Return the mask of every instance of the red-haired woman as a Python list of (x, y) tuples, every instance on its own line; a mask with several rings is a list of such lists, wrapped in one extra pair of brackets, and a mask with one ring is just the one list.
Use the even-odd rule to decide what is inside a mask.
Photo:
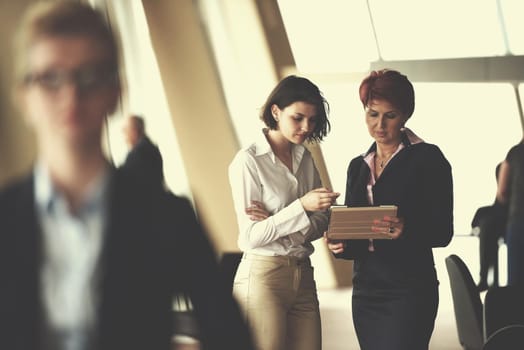
[(328, 241), (328, 246), (337, 258), (352, 259), (354, 263), (352, 308), (354, 324), (360, 345), (362, 350), (416, 350), (427, 349), (433, 329), (438, 306), (438, 281), (434, 264), (432, 248), (446, 246), (450, 241), (453, 234), (453, 203), (451, 167), (438, 147), (425, 142), (404, 126), (414, 111), (414, 92), (412, 84), (405, 75), (393, 70), (374, 71), (362, 81), (359, 92), (365, 112), (365, 119), (370, 135), (375, 141), (367, 151), (350, 162), (347, 177), (345, 204), (351, 206), (397, 205), (399, 217), (386, 217), (375, 222), (374, 231), (388, 233), (391, 240), (364, 240)]

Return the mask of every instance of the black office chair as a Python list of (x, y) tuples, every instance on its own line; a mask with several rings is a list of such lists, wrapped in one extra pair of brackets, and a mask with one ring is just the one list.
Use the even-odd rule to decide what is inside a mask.
[(485, 338), (487, 339), (498, 330), (506, 326), (515, 324), (524, 325), (524, 288), (515, 286), (505, 286), (503, 287), (491, 287), (486, 293), (484, 300), (484, 330)]
[(234, 279), (238, 266), (242, 258), (243, 254), (242, 252), (227, 252), (223, 254), (220, 260), (220, 265), (219, 265), (222, 276), (228, 288), (232, 291)]
[(467, 350), (481, 350), (484, 344), (483, 327), (483, 310), (481, 298), (474, 281), (469, 270), (461, 258), (453, 254), (445, 258), (446, 266), (449, 278), (459, 341), (463, 348)]
[(491, 334), (483, 346), (482, 350), (520, 350), (524, 349), (524, 325), (509, 325), (498, 330)]
[[(173, 336), (179, 336), (188, 337), (198, 341), (201, 337), (201, 333), (193, 312), (193, 305), (188, 295), (182, 293), (175, 298), (173, 305)], [(222, 282), (227, 286), (228, 290), (232, 292), (233, 282), (236, 271), (243, 255), (243, 252), (228, 252), (223, 254), (219, 262), (219, 271)]]
[(185, 294), (181, 294), (176, 296), (173, 305), (173, 335), (184, 336), (189, 337), (195, 339), (199, 339), (200, 335), (200, 331), (193, 313), (193, 306), (189, 297)]

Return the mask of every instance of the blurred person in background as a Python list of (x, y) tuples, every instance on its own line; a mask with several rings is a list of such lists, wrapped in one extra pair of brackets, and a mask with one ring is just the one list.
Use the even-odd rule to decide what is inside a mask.
[[(507, 216), (507, 205), (502, 204), (496, 197), (494, 203), (491, 205), (478, 208), (472, 220), (471, 225), (473, 234), (478, 234), (479, 240), (479, 260), (480, 264), (479, 277), (479, 281), (477, 287), (479, 291), (484, 291), (493, 286), (498, 286), (499, 279), (498, 268), (498, 259), (499, 239), (505, 236)], [(496, 168), (496, 180), (498, 180), (502, 163), (499, 163)], [(490, 276), (493, 278), (489, 279)], [(491, 275), (489, 273), (491, 270)]]
[(523, 140), (509, 150), (505, 159), (501, 165), (497, 189), (497, 200), (501, 203), (507, 206), (507, 220), (506, 225), (505, 240), (507, 248), (507, 271), (508, 275), (507, 282), (508, 285), (524, 285), (524, 142)]
[(140, 116), (136, 115), (131, 115), (126, 119), (123, 130), (124, 136), (129, 149), (125, 162), (122, 164), (122, 168), (130, 172), (136, 176), (138, 181), (155, 186), (159, 186), (163, 187), (164, 182), (163, 167), (163, 160), (159, 149), (150, 139), (146, 134), (145, 123), (144, 119)]
[(32, 172), (0, 189), (0, 348), (14, 350), (63, 350), (170, 349), (173, 332), (173, 298), (182, 292), (190, 296), (200, 331), (202, 349), (251, 349), (250, 336), (234, 300), (219, 278), (214, 252), (186, 199), (176, 197), (170, 193), (142, 186), (135, 178), (113, 168), (104, 155), (101, 142), (105, 118), (114, 112), (120, 93), (119, 64), (116, 40), (103, 15), (86, 4), (74, 1), (35, 2), (25, 14), (18, 33), (15, 60), (17, 67), (16, 100), (37, 139), (37, 157)]

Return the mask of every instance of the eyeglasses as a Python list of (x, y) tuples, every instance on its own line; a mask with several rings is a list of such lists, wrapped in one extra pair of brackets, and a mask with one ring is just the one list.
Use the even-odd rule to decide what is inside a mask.
[(62, 87), (68, 83), (74, 84), (78, 88), (80, 93), (89, 93), (94, 91), (101, 87), (117, 83), (117, 70), (111, 65), (101, 64), (95, 65), (88, 65), (72, 71), (59, 69), (51, 69), (41, 72), (28, 73), (24, 79), (24, 85), (35, 85), (39, 86), (45, 90), (54, 93), (59, 91)]

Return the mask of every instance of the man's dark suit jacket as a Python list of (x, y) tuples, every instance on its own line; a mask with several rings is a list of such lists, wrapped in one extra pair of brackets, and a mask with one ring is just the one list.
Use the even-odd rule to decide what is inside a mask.
[(142, 183), (148, 183), (162, 186), (164, 181), (163, 168), (163, 162), (161, 154), (157, 146), (151, 142), (151, 140), (145, 135), (129, 152), (122, 166), (135, 176), (137, 176)]
[[(99, 312), (98, 330), (100, 343), (96, 350), (168, 349), (173, 330), (172, 299), (177, 292), (186, 292), (191, 299), (201, 332), (203, 349), (251, 349), (251, 340), (238, 308), (228, 289), (220, 279), (214, 253), (187, 200), (175, 196), (164, 191), (152, 191), (136, 184), (136, 180), (119, 169), (112, 173), (108, 223), (102, 254), (102, 270), (100, 281), (101, 300)], [(39, 276), (39, 269), (42, 257), (41, 244), (42, 237), (35, 208), (33, 177), (31, 176), (0, 190), (0, 349), (19, 350), (36, 350), (40, 348), (39, 337), (42, 321)]]

